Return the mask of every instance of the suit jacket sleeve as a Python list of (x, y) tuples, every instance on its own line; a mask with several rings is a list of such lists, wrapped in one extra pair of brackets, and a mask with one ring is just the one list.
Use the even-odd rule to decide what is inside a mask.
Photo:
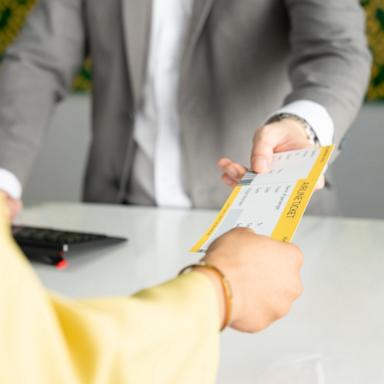
[(89, 300), (69, 300), (50, 294), (45, 291), (11, 238), (8, 225), (4, 219), (4, 205), (0, 203), (0, 383), (82, 383), (155, 383), (159, 384), (180, 383), (214, 383), (218, 360), (219, 321), (216, 295), (210, 281), (203, 275), (193, 272), (154, 288), (144, 290), (131, 297), (112, 298)]
[(338, 145), (349, 126), (357, 114), (365, 93), (370, 71), (371, 58), (367, 45), (365, 34), (365, 22), (364, 13), (357, 0), (285, 0), (289, 14), (291, 26), (291, 32), (290, 39), (293, 52), (290, 69), (290, 75), (293, 86), (293, 90), (284, 102), (288, 103), (298, 100), (310, 100), (318, 103), (325, 107), (332, 118), (335, 125), (335, 143)]
[(4, 168), (12, 172), (24, 184), (41, 142), (43, 132), (53, 111), (54, 104), (64, 96), (71, 84), (74, 75), (81, 65), (85, 52), (85, 39), (84, 26), (82, 18), (82, 0), (39, 0), (29, 17), (23, 30), (14, 44), (9, 48), (4, 57), (0, 69), (0, 168)]

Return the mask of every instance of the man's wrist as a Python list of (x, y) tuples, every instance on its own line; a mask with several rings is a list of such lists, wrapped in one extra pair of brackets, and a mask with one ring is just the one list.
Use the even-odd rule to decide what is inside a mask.
[(289, 119), (294, 121), (300, 124), (307, 138), (310, 143), (315, 145), (319, 144), (319, 141), (315, 132), (308, 122), (304, 119), (297, 115), (292, 113), (287, 113), (283, 112), (272, 116), (272, 117), (267, 120), (266, 124), (270, 124), (278, 122)]
[(313, 129), (320, 145), (325, 146), (333, 143), (334, 129), (335, 129), (333, 120), (325, 107), (318, 103), (310, 100), (297, 100), (287, 104), (269, 116), (268, 120), (273, 116), (285, 113), (291, 114), (301, 118)]

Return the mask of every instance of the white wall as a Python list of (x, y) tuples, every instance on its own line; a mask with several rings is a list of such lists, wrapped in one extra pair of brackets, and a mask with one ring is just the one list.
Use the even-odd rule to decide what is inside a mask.
[[(33, 172), (25, 191), (24, 199), (26, 203), (50, 200), (63, 201), (80, 201), (81, 182), (90, 132), (90, 102), (88, 97), (82, 96), (72, 96), (66, 102), (59, 106), (50, 130), (47, 136)], [(341, 155), (334, 165), (337, 181), (337, 189), (340, 197), (341, 213), (346, 216), (384, 218), (384, 127), (382, 122), (384, 118), (384, 103), (364, 106), (346, 141)]]
[(335, 165), (335, 170), (342, 214), (347, 216), (381, 218), (384, 218), (384, 149), (383, 145), (384, 141), (384, 103), (371, 103), (364, 106), (349, 133), (341, 154)]

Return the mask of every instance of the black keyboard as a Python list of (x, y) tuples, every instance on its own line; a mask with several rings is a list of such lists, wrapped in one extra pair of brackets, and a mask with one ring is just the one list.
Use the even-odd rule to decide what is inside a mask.
[(65, 267), (67, 263), (64, 257), (68, 252), (88, 249), (95, 247), (120, 243), (125, 242), (127, 239), (119, 237), (113, 237), (103, 234), (88, 233), (53, 229), (18, 225), (13, 225), (12, 230), (13, 236), (15, 240), (27, 257), (33, 260), (56, 265), (58, 267)]

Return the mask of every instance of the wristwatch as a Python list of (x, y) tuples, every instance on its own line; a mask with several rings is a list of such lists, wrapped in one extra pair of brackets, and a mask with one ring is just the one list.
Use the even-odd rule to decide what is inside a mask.
[(318, 145), (319, 141), (316, 134), (314, 130), (308, 123), (306, 120), (297, 115), (289, 113), (279, 113), (275, 115), (274, 115), (269, 119), (267, 120), (266, 124), (270, 124), (272, 123), (281, 121), (288, 118), (294, 120), (298, 122), (302, 125), (307, 137), (308, 141), (314, 145)]

